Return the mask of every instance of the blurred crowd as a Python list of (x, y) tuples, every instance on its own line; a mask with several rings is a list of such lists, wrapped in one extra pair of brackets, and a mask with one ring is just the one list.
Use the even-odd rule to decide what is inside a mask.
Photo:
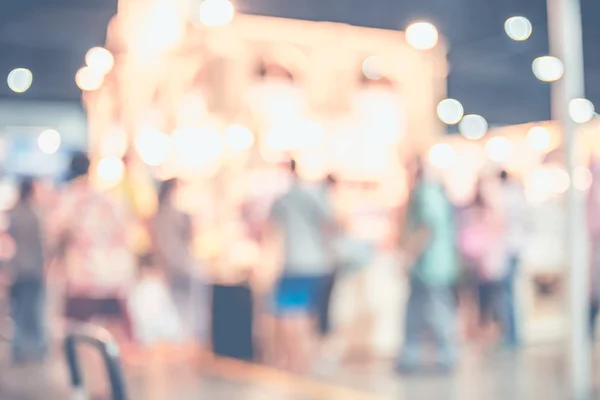
[[(436, 348), (434, 367), (449, 372), (459, 360), (461, 339), (515, 349), (521, 344), (516, 289), (524, 243), (530, 225), (528, 206), (520, 183), (503, 170), (480, 179), (470, 205), (453, 207), (434, 169), (416, 157), (406, 165), (410, 195), (395, 223), (397, 230), (381, 244), (352, 234), (335, 207), (340, 182), (332, 175), (322, 182), (306, 182), (298, 177), (294, 160), (289, 164), (290, 186), (272, 204), (258, 235), (263, 247), (278, 250), (279, 273), (265, 301), (267, 313), (274, 319), (262, 359), (280, 368), (302, 373), (340, 360), (338, 328), (331, 323), (330, 306), (337, 284), (368, 267), (378, 251), (392, 249), (409, 288), (404, 325), (404, 343), (396, 364), (400, 371), (413, 372), (426, 365), (429, 339)], [(27, 178), (21, 180), (19, 200), (9, 213), (8, 231), (13, 248), (5, 267), (13, 322), (12, 343), (14, 362), (43, 360), (49, 351), (47, 277), (58, 277), (62, 284), (61, 318), (70, 323), (100, 321), (116, 331), (122, 341), (147, 343), (157, 339), (200, 344), (233, 332), (222, 332), (210, 327), (220, 309), (216, 297), (210, 298), (212, 283), (191, 250), (193, 235), (192, 218), (177, 207), (178, 179), (161, 182), (157, 192), (158, 206), (151, 218), (141, 218), (129, 196), (115, 197), (93, 187), (89, 177), (90, 160), (83, 152), (72, 156), (69, 179), (53, 199), (40, 183)], [(149, 233), (151, 245), (141, 254), (132, 243), (132, 226)], [(252, 311), (252, 305), (231, 303), (231, 315), (217, 316), (239, 323)], [(244, 329), (234, 329), (232, 342), (239, 342)], [(227, 295), (226, 301), (245, 301), (243, 296)], [(599, 307), (593, 302), (591, 315), (592, 321)], [(248, 335), (256, 326), (248, 317)]]

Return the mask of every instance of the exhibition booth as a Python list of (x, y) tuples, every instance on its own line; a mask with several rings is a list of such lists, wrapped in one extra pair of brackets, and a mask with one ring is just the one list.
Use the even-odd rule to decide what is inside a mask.
[[(146, 1), (120, 0), (118, 13), (109, 24), (105, 49), (88, 52), (88, 65), (77, 74), (78, 85), (84, 90), (83, 103), (88, 115), (89, 141), (97, 184), (108, 189), (122, 186), (124, 180), (135, 187), (147, 186), (153, 181), (176, 177), (185, 182), (179, 205), (194, 217), (196, 231), (194, 249), (213, 282), (234, 282), (251, 275), (258, 294), (268, 289), (280, 266), (275, 257), (266, 256), (260, 234), (273, 199), (290, 184), (286, 167), (291, 157), (297, 160), (301, 177), (317, 183), (332, 172), (340, 181), (339, 206), (348, 229), (378, 243), (387, 240), (397, 227), (397, 213), (408, 197), (403, 162), (409, 154), (426, 151), (445, 130), (435, 113), (436, 104), (444, 97), (448, 70), (444, 45), (441, 40), (431, 50), (421, 51), (409, 46), (403, 33), (324, 22), (313, 22), (237, 14), (229, 22), (225, 11), (202, 15), (186, 2), (158, 0)], [(355, 321), (362, 312), (371, 322), (373, 334), (365, 334), (362, 339), (381, 353), (392, 354), (398, 344), (403, 284), (379, 286), (374, 280), (387, 282), (396, 265), (382, 254), (382, 267), (367, 267), (376, 278), (361, 277), (340, 297), (340, 310), (352, 313), (338, 318)], [(155, 200), (139, 199), (143, 213), (150, 214)], [(355, 290), (365, 290), (365, 306), (353, 307), (349, 303), (363, 297)], [(127, 166), (121, 160), (127, 154)], [(152, 193), (143, 189), (135, 193)]]
[[(446, 97), (447, 60), (445, 46), (441, 38), (436, 45), (426, 49), (410, 46), (404, 33), (325, 22), (314, 22), (235, 14), (221, 1), (211, 0), (191, 6), (187, 1), (147, 0), (120, 0), (118, 13), (109, 24), (105, 49), (92, 49), (77, 77), (88, 118), (89, 144), (96, 184), (107, 189), (132, 186), (142, 215), (149, 215), (157, 203), (149, 189), (157, 181), (178, 176), (185, 184), (179, 205), (193, 216), (196, 228), (194, 250), (213, 282), (237, 282), (250, 276), (258, 293), (267, 292), (280, 266), (275, 255), (265, 253), (260, 233), (273, 199), (290, 184), (286, 166), (291, 157), (298, 161), (300, 176), (316, 183), (332, 172), (340, 181), (338, 208), (348, 231), (390, 249), (408, 195), (404, 166), (407, 159), (415, 154), (426, 155), (442, 176), (451, 199), (459, 206), (469, 202), (478, 178), (506, 168), (522, 181), (535, 218), (519, 284), (523, 303), (522, 328), (529, 343), (557, 339), (547, 332), (561, 336), (565, 329), (562, 297), (566, 254), (562, 245), (565, 220), (562, 196), (570, 184), (561, 164), (559, 132), (553, 123), (529, 124), (489, 130), (485, 137), (466, 139), (460, 136), (444, 135), (445, 128), (436, 114), (437, 104)], [(407, 288), (392, 250), (382, 250), (373, 263), (339, 288), (334, 313), (356, 344), (372, 353), (387, 356), (395, 354), (402, 338), (401, 329)], [(590, 170), (580, 170), (577, 184), (585, 191), (591, 183)], [(591, 134), (584, 133), (590, 141), (588, 148), (599, 149)], [(592, 122), (580, 129), (593, 131)], [(208, 13), (206, 7), (222, 4)]]

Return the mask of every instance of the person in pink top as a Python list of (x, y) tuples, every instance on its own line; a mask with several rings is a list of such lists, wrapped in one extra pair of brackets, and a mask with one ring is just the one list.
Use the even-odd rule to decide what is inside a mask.
[(135, 279), (135, 258), (128, 245), (127, 235), (130, 219), (125, 206), (116, 202), (106, 194), (96, 190), (89, 180), (90, 161), (85, 153), (75, 153), (72, 158), (70, 166), (70, 181), (61, 194), (57, 207), (52, 213), (48, 236), (52, 239), (54, 254), (60, 257), (60, 265), (64, 268), (65, 286), (65, 315), (68, 320), (86, 322), (95, 317), (115, 318), (121, 323), (124, 333), (130, 338), (132, 334), (125, 300)]

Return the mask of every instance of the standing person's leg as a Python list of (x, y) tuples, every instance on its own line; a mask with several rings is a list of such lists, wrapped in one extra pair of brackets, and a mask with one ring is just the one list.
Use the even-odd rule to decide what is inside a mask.
[(323, 278), (321, 292), (318, 297), (319, 301), (315, 311), (318, 316), (317, 330), (319, 335), (316, 352), (316, 360), (314, 366), (318, 372), (326, 374), (330, 373), (341, 360), (344, 349), (343, 344), (343, 338), (339, 335), (340, 331), (332, 326), (332, 317), (331, 313), (332, 305), (332, 299), (336, 282), (336, 274), (331, 274)]
[(183, 331), (183, 338), (186, 343), (194, 337), (194, 330), (192, 306), (192, 283), (190, 277), (180, 276), (175, 277), (170, 277), (167, 281), (174, 305), (177, 311)]
[(308, 277), (283, 277), (278, 285), (276, 295), (276, 310), (278, 330), (278, 341), (279, 347), (278, 352), (279, 364), (284, 368), (301, 373), (307, 372), (310, 367), (310, 355), (312, 351), (313, 324), (312, 315), (313, 308), (314, 280)]
[(417, 368), (420, 362), (421, 352), (421, 335), (425, 317), (424, 313), (427, 300), (426, 286), (416, 278), (411, 278), (410, 283), (410, 292), (406, 308), (405, 317), (405, 335), (403, 349), (400, 356), (398, 367), (403, 370), (413, 370)]
[(191, 299), (192, 325), (192, 331), (195, 340), (202, 342), (208, 340), (209, 334), (209, 293), (208, 286), (204, 280), (198, 277), (192, 276), (191, 279), (191, 291), (190, 295)]
[(32, 289), (32, 299), (34, 308), (33, 312), (32, 329), (33, 338), (35, 345), (37, 358), (41, 360), (47, 355), (48, 347), (46, 316), (46, 288), (44, 280), (40, 277), (33, 282), (34, 286)]
[(18, 363), (24, 362), (26, 358), (26, 351), (27, 339), (24, 315), (26, 315), (26, 307), (25, 303), (27, 295), (25, 291), (25, 285), (22, 279), (17, 278), (12, 284), (10, 288), (10, 304), (12, 323), (13, 327), (12, 334), (12, 347), (11, 345), (13, 362)]
[(437, 350), (437, 365), (446, 369), (452, 368), (458, 360), (457, 317), (457, 306), (452, 286), (448, 285), (440, 285), (438, 286), (430, 286), (426, 289), (428, 293), (428, 307), (423, 310), (428, 319), (428, 323), (435, 335), (438, 347)]
[(590, 307), (589, 320), (589, 327), (590, 337), (592, 341), (594, 341), (596, 336), (596, 322), (597, 316), (600, 310), (600, 302), (597, 298), (592, 298)]
[(276, 367), (283, 369), (290, 369), (292, 363), (293, 339), (290, 337), (294, 335), (293, 320), (295, 309), (295, 288), (294, 279), (290, 277), (282, 276), (275, 285), (273, 302), (274, 314), (274, 339), (273, 343), (274, 363)]
[(331, 322), (330, 309), (331, 299), (334, 287), (335, 279), (335, 275), (333, 273), (322, 279), (322, 289), (317, 296), (318, 302), (317, 313), (318, 311), (318, 329), (321, 336), (326, 337), (329, 333), (331, 329)]
[(515, 283), (517, 272), (518, 263), (519, 261), (517, 256), (512, 255), (509, 260), (509, 271), (503, 285), (503, 292), (502, 296), (505, 305), (504, 310), (506, 314), (503, 330), (504, 339), (507, 345), (512, 348), (518, 347), (519, 343), (518, 327), (515, 292)]
[(480, 281), (478, 287), (479, 318), (479, 332), (480, 340), (485, 343), (489, 342), (493, 333), (495, 313), (496, 312), (494, 300), (495, 294), (494, 283), (489, 281)]

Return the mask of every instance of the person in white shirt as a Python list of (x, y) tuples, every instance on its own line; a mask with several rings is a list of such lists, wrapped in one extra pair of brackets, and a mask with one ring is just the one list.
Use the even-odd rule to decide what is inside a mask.
[(319, 311), (319, 304), (333, 269), (333, 263), (331, 247), (332, 230), (335, 225), (335, 218), (328, 196), (323, 196), (318, 187), (311, 187), (307, 183), (300, 181), (296, 174), (296, 163), (292, 160), (291, 165), (292, 183), (288, 191), (275, 200), (270, 212), (269, 219), (270, 235), (277, 235), (283, 238), (283, 271), (275, 287), (274, 300), (274, 311), (276, 317), (279, 343), (277, 352), (280, 358), (280, 367), (299, 372), (305, 372), (310, 368), (312, 351), (316, 345), (314, 323)]

